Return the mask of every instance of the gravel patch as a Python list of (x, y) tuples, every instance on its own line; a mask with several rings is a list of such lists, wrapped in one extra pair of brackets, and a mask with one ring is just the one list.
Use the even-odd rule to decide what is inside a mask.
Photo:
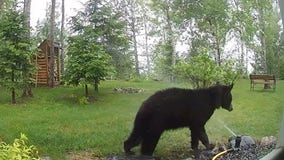
[(182, 158), (181, 157), (180, 155), (174, 155), (170, 157), (151, 157), (143, 156), (145, 157), (137, 156), (116, 156), (108, 157), (107, 160), (212, 160), (213, 157), (222, 151), (234, 148), (233, 150), (226, 153), (218, 157), (216, 160), (256, 160), (261, 158), (270, 152), (274, 149), (275, 149), (277, 141), (275, 137), (264, 137), (261, 141), (257, 142), (252, 141), (249, 136), (243, 136), (240, 145), (240, 147), (236, 148), (232, 147), (232, 142), (229, 143), (231, 144), (224, 144), (216, 146), (213, 150), (200, 150), (195, 156)]

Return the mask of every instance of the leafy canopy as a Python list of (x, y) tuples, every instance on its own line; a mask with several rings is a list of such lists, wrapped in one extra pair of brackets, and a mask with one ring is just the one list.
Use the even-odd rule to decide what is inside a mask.
[(110, 56), (104, 51), (102, 46), (97, 44), (92, 41), (92, 36), (86, 32), (82, 33), (84, 34), (74, 36), (69, 38), (68, 55), (66, 70), (66, 74), (65, 76), (66, 80), (69, 84), (78, 85), (81, 83), (86, 84), (93, 84), (95, 80), (101, 79), (109, 74), (112, 69), (109, 65)]
[(196, 56), (192, 57), (187, 61), (182, 61), (177, 64), (175, 68), (176, 73), (183, 79), (190, 82), (194, 88), (198, 88), (211, 86), (212, 85), (218, 83), (230, 84), (234, 82), (238, 76), (238, 72), (234, 69), (234, 66), (232, 61), (228, 61), (220, 66), (216, 64), (217, 63), (213, 60), (211, 58), (206, 52), (204, 52)]
[(127, 34), (126, 23), (123, 19), (123, 14), (116, 10), (110, 7), (111, 5), (107, 2), (99, 0), (95, 0), (93, 1), (88, 1), (84, 6), (84, 11), (79, 11), (75, 17), (71, 17), (71, 23), (70, 27), (73, 33), (73, 34), (84, 35), (89, 34), (89, 40), (98, 45), (102, 46), (102, 50), (110, 56), (110, 64), (114, 67), (115, 73), (113, 74), (117, 77), (121, 76), (121, 73), (127, 74), (131, 74), (133, 70), (133, 58), (129, 50), (129, 45), (130, 39)]

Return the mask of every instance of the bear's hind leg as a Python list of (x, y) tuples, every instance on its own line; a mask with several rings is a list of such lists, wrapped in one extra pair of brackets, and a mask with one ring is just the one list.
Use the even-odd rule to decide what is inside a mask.
[(149, 133), (143, 137), (141, 148), (141, 154), (143, 155), (152, 156), (153, 153), (158, 142), (161, 135), (161, 133)]

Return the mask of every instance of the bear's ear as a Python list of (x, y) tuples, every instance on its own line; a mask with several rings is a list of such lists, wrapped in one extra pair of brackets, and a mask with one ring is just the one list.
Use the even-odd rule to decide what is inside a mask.
[(228, 85), (224, 86), (224, 92), (225, 94), (223, 95), (226, 95), (230, 93), (233, 87), (233, 83), (230, 85)]

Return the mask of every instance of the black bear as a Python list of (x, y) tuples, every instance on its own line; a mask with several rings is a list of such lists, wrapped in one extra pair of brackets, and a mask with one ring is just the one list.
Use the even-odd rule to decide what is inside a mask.
[(124, 150), (126, 154), (134, 154), (131, 150), (132, 148), (141, 144), (141, 154), (151, 156), (153, 153), (161, 135), (166, 130), (187, 127), (191, 130), (191, 146), (193, 150), (198, 150), (199, 139), (204, 144), (206, 148), (210, 148), (209, 140), (204, 127), (206, 123), (212, 115), (215, 110), (216, 109), (221, 107), (229, 111), (233, 110), (231, 103), (232, 101), (231, 89), (233, 88), (233, 84), (231, 85), (216, 85), (208, 88), (196, 89), (190, 89), (172, 88), (159, 91), (154, 94), (144, 101), (136, 115), (132, 132), (129, 137), (124, 143)]

